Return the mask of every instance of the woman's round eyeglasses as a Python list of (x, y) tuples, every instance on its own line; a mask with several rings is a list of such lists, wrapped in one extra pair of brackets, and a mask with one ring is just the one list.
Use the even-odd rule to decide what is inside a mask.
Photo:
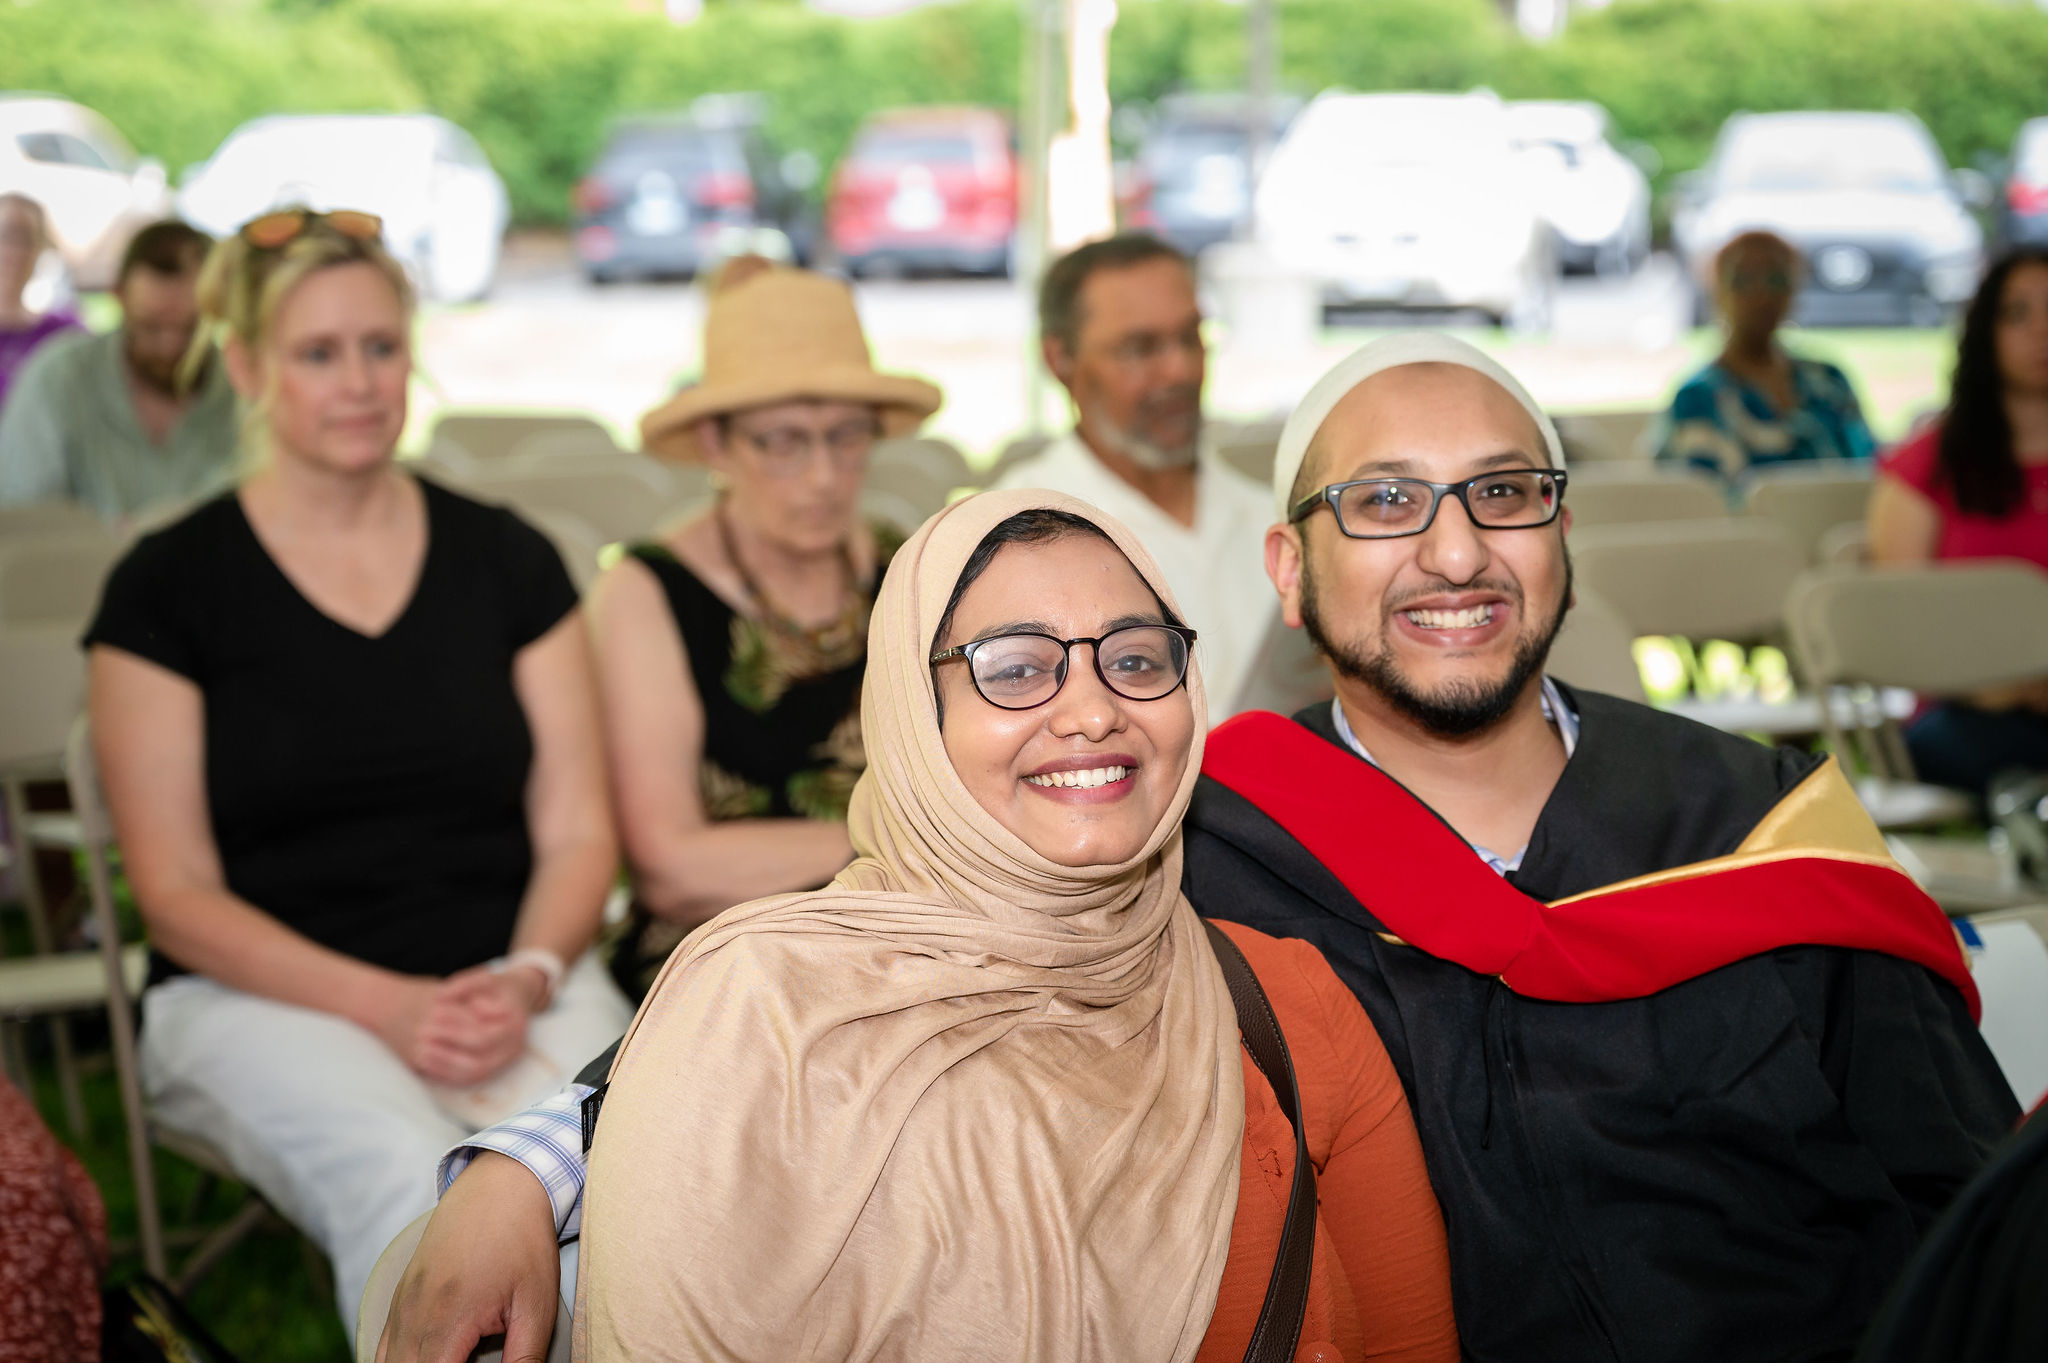
[(1429, 529), (1445, 496), (1457, 498), (1475, 526), (1486, 529), (1534, 528), (1552, 523), (1560, 512), (1567, 474), (1559, 469), (1508, 469), (1483, 474), (1454, 483), (1436, 483), (1415, 479), (1368, 479), (1331, 484), (1297, 502), (1290, 511), (1289, 523), (1298, 523), (1325, 504), (1330, 507), (1344, 536), (1359, 539), (1392, 538), (1419, 534)]
[(954, 660), (966, 660), (975, 690), (992, 705), (1009, 710), (1026, 710), (1050, 702), (1066, 681), (1073, 645), (1092, 645), (1095, 672), (1107, 689), (1129, 700), (1160, 700), (1183, 684), (1197, 632), (1189, 628), (1164, 624), (1128, 626), (1096, 638), (1061, 639), (1043, 633), (1023, 632), (980, 639), (933, 655), (928, 661), (934, 666)]

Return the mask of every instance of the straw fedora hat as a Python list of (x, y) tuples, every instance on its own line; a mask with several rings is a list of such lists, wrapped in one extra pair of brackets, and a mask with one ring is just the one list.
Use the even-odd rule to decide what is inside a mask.
[(678, 462), (700, 462), (704, 456), (695, 431), (701, 420), (754, 407), (797, 399), (824, 399), (874, 404), (879, 410), (884, 436), (909, 435), (942, 404), (941, 390), (926, 381), (875, 371), (849, 288), (841, 282), (805, 270), (777, 267), (753, 270), (714, 289), (707, 312), (702, 380), (645, 415), (639, 425), (644, 450)]

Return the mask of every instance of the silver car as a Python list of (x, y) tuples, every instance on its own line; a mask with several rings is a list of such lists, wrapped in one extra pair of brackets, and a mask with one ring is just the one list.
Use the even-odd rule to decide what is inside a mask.
[(1699, 292), (1701, 321), (1714, 292), (1713, 260), (1723, 244), (1744, 230), (1769, 229), (1800, 249), (1807, 266), (1792, 316), (1806, 325), (1938, 325), (1974, 292), (1983, 266), (1983, 234), (1970, 209), (1988, 200), (1988, 182), (1975, 171), (1951, 171), (1925, 126), (1905, 112), (1795, 112), (1734, 115), (1724, 124), (1705, 168), (1680, 178), (1672, 215), (1673, 237)]

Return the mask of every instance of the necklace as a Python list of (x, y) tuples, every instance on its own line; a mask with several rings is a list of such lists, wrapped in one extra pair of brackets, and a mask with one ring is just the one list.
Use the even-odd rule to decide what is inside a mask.
[(849, 546), (843, 541), (838, 549), (843, 575), (845, 604), (837, 616), (820, 627), (808, 627), (800, 624), (774, 604), (753, 577), (738, 554), (724, 499), (720, 499), (713, 510), (724, 554), (735, 571), (748, 597), (757, 609), (762, 624), (791, 641), (798, 643), (821, 659), (841, 655), (863, 643), (869, 604), (867, 594), (859, 589)]

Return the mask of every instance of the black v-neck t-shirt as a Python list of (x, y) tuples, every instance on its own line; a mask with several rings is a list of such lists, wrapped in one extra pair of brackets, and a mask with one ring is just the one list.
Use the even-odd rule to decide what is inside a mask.
[[(141, 656), (194, 682), (203, 693), (207, 806), (229, 889), (307, 937), (349, 955), (405, 973), (444, 975), (505, 952), (533, 864), (524, 801), (533, 743), (512, 679), (513, 658), (575, 608), (577, 595), (555, 549), (509, 510), (479, 504), (423, 480), (429, 540), (413, 595), (386, 633), (369, 637), (323, 614), (295, 587), (263, 547), (232, 492), (138, 542), (113, 570), (84, 641)], [(152, 978), (182, 973), (178, 963), (159, 957)]]

